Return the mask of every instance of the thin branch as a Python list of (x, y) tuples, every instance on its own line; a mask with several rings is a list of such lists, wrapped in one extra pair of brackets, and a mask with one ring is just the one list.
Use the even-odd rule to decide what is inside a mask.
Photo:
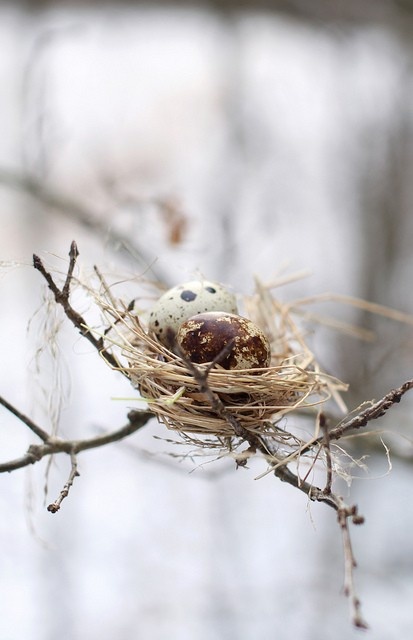
[(145, 425), (150, 419), (154, 417), (153, 413), (149, 411), (143, 411), (133, 410), (128, 413), (128, 418), (129, 422), (126, 425), (115, 431), (88, 439), (72, 441), (73, 450), (77, 453), (87, 450), (103, 446), (122, 440), (136, 432)]
[(35, 463), (48, 456), (60, 453), (65, 453), (69, 455), (76, 454), (82, 451), (100, 447), (112, 443), (119, 441), (133, 434), (145, 425), (154, 415), (148, 411), (131, 411), (128, 415), (129, 422), (121, 428), (103, 435), (88, 439), (80, 440), (64, 440), (59, 438), (49, 437), (43, 444), (37, 445), (34, 444), (30, 445), (25, 455), (11, 461), (0, 463), (0, 473), (9, 472), (22, 468)]
[(45, 279), (54, 296), (56, 302), (62, 306), (66, 316), (79, 331), (97, 350), (111, 367), (119, 371), (124, 375), (129, 378), (128, 373), (123, 370), (115, 356), (106, 349), (103, 338), (96, 338), (88, 326), (85, 320), (71, 305), (69, 300), (70, 294), (70, 287), (77, 258), (79, 254), (75, 241), (72, 241), (69, 255), (69, 266), (65, 282), (63, 288), (59, 289), (50, 273), (46, 269), (41, 259), (37, 255), (33, 255), (33, 267), (40, 272)]
[(324, 446), (323, 446), (325, 454), (327, 467), (326, 474), (326, 484), (324, 489), (324, 493), (328, 495), (332, 492), (333, 473), (332, 458), (330, 446), (330, 436), (326, 419), (325, 415), (322, 413), (320, 413), (319, 418), (319, 422), (320, 428), (324, 434)]
[(298, 489), (307, 495), (310, 500), (317, 502), (322, 502), (333, 508), (337, 512), (341, 505), (340, 499), (333, 493), (327, 494), (320, 488), (306, 481), (303, 481), (286, 466), (278, 466), (274, 471), (274, 475), (284, 482), (285, 482)]
[[(358, 510), (356, 505), (350, 506), (346, 505), (340, 496), (338, 496), (330, 491), (323, 490), (307, 482), (301, 481), (299, 477), (292, 472), (285, 466), (280, 466), (275, 469), (274, 474), (281, 480), (304, 492), (312, 501), (323, 502), (336, 510), (338, 522), (341, 529), (344, 561), (344, 594), (349, 600), (352, 622), (358, 628), (367, 630), (368, 626), (364, 620), (361, 613), (361, 603), (356, 593), (354, 579), (354, 570), (356, 563), (352, 547), (349, 526), (349, 518), (354, 525), (364, 524), (364, 518), (358, 514)], [(326, 487), (329, 487), (329, 480), (327, 480)]]
[(26, 453), (20, 457), (0, 464), (0, 473), (11, 472), (16, 470), (38, 462), (44, 457), (58, 452), (48, 444), (40, 445), (30, 445)]
[(70, 288), (74, 270), (79, 253), (77, 245), (75, 241), (72, 241), (69, 253), (70, 262), (69, 260), (69, 266), (65, 282), (61, 293), (62, 295), (62, 299), (68, 301), (70, 293)]
[[(365, 427), (371, 421), (382, 417), (386, 414), (388, 410), (401, 401), (401, 399), (409, 390), (413, 389), (413, 378), (402, 384), (401, 386), (388, 392), (385, 396), (351, 418), (342, 420), (337, 426), (329, 430), (329, 441), (336, 441), (347, 435), (353, 431)], [(300, 448), (297, 454), (302, 455), (306, 453), (318, 445), (323, 445), (325, 438), (325, 434), (319, 437), (312, 439), (311, 442)]]
[(27, 426), (36, 435), (44, 442), (49, 441), (49, 434), (37, 425), (29, 418), (24, 414), (18, 410), (6, 400), (0, 396), (0, 404)]
[(62, 501), (67, 497), (72, 486), (75, 478), (80, 475), (77, 469), (77, 461), (76, 456), (74, 452), (70, 453), (71, 466), (71, 470), (68, 479), (60, 493), (57, 499), (52, 503), (48, 505), (47, 510), (52, 513), (56, 513), (60, 508)]
[(370, 406), (352, 418), (343, 421), (329, 432), (330, 440), (337, 440), (349, 432), (366, 426), (370, 421), (384, 416), (389, 409), (395, 404), (399, 403), (404, 394), (413, 388), (413, 379), (407, 381), (398, 388), (392, 390), (381, 399)]
[(349, 600), (352, 620), (353, 624), (358, 628), (367, 629), (368, 625), (364, 620), (361, 613), (361, 603), (356, 593), (354, 579), (354, 569), (357, 565), (354, 557), (349, 529), (349, 517), (352, 517), (353, 523), (361, 523), (360, 518), (354, 510), (354, 507), (349, 509), (344, 503), (338, 511), (338, 521), (342, 534), (344, 557), (344, 593)]

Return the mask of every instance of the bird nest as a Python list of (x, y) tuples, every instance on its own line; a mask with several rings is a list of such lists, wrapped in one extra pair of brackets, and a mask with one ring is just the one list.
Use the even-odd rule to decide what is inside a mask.
[(267, 368), (229, 370), (222, 368), (218, 361), (212, 364), (196, 365), (166, 348), (146, 329), (145, 314), (117, 309), (100, 300), (100, 306), (112, 319), (112, 329), (106, 336), (120, 352), (123, 370), (155, 416), (168, 428), (177, 432), (190, 442), (209, 447), (229, 447), (234, 439), (248, 440), (249, 436), (267, 436), (285, 442), (286, 433), (280, 427), (280, 421), (286, 414), (311, 408), (317, 415), (317, 408), (333, 396), (340, 404), (339, 393), (347, 387), (337, 379), (322, 372), (303, 335), (293, 320), (289, 307), (278, 302), (267, 289), (258, 283), (255, 295), (243, 299), (245, 315), (255, 322), (268, 337), (271, 348), (271, 363)]

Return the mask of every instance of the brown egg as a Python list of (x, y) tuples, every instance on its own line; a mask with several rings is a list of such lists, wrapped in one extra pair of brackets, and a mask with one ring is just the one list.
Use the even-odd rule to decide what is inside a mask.
[(192, 362), (200, 364), (210, 362), (216, 358), (231, 341), (233, 341), (232, 347), (217, 363), (226, 369), (239, 369), (262, 368), (269, 366), (270, 360), (270, 346), (266, 337), (260, 328), (250, 320), (238, 315), (222, 312), (206, 312), (191, 317), (180, 325), (176, 339), (178, 347)]

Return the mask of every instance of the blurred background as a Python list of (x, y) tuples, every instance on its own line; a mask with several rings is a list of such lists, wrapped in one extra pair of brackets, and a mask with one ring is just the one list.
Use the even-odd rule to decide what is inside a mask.
[[(255, 275), (267, 283), (306, 269), (311, 275), (276, 290), (283, 301), (329, 292), (357, 296), (413, 314), (412, 286), (413, 200), (413, 2), (396, 0), (333, 1), (277, 0), (124, 3), (80, 2), (19, 2), (0, 4), (0, 124), (1, 394), (44, 427), (67, 437), (84, 437), (121, 426), (132, 403), (130, 386), (109, 370), (49, 303), (39, 274), (31, 268), (31, 254), (40, 254), (50, 268), (65, 272), (71, 239), (78, 241), (82, 274), (87, 278), (95, 263), (119, 283), (119, 295), (134, 296), (135, 278), (145, 275), (169, 286), (201, 274), (226, 283), (241, 295), (253, 292)], [(1, 477), (0, 637), (5, 640), (165, 640), (234, 640), (355, 638), (342, 591), (342, 548), (334, 513), (323, 505), (308, 505), (305, 496), (270, 476), (254, 481), (264, 466), (258, 462), (237, 471), (229, 464), (175, 459), (166, 431), (154, 422), (127, 441), (79, 455), (79, 477), (60, 512), (53, 517), (44, 506), (56, 498), (69, 474), (69, 460), (59, 457)], [(376, 426), (385, 429), (393, 466), (390, 474), (384, 450), (366, 439), (353, 446), (353, 456), (368, 455), (351, 488), (341, 487), (347, 499), (357, 502), (367, 523), (353, 532), (359, 592), (372, 639), (409, 638), (413, 622), (412, 398), (407, 397)], [(412, 378), (412, 328), (332, 301), (312, 305), (312, 310), (375, 331), (378, 339), (370, 344), (313, 324), (309, 341), (324, 369), (351, 384), (346, 400), (350, 409)], [(0, 410), (1, 462), (21, 455), (34, 439), (14, 417)], [(85, 298), (74, 296), (80, 311), (89, 312)]]

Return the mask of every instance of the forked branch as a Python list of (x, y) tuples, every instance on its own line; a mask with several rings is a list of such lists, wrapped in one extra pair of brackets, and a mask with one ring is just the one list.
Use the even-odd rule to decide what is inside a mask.
[(397, 388), (390, 391), (382, 398), (378, 401), (374, 402), (361, 412), (354, 416), (344, 420), (329, 432), (330, 440), (337, 440), (346, 435), (354, 430), (364, 427), (371, 421), (383, 417), (391, 407), (400, 402), (405, 393), (413, 388), (413, 379), (410, 379)]
[(71, 440), (58, 438), (50, 435), (31, 421), (20, 411), (0, 397), (0, 403), (41, 438), (43, 444), (31, 444), (25, 454), (18, 458), (6, 462), (0, 463), (0, 473), (9, 472), (25, 467), (38, 462), (45, 457), (61, 453), (65, 453), (71, 456), (90, 449), (99, 448), (105, 445), (117, 442), (128, 437), (140, 429), (154, 416), (150, 411), (139, 411), (133, 410), (128, 413), (128, 423), (116, 430), (97, 436), (90, 438)]
[(79, 255), (78, 249), (75, 241), (72, 241), (69, 253), (69, 266), (64, 285), (61, 289), (56, 284), (51, 274), (46, 269), (40, 257), (34, 254), (33, 257), (33, 267), (42, 274), (54, 296), (56, 303), (62, 306), (65, 314), (70, 321), (79, 331), (95, 348), (111, 367), (122, 372), (127, 377), (129, 376), (122, 368), (116, 358), (111, 352), (107, 350), (102, 337), (96, 338), (84, 319), (72, 306), (70, 302), (70, 294), (73, 275), (77, 259)]

